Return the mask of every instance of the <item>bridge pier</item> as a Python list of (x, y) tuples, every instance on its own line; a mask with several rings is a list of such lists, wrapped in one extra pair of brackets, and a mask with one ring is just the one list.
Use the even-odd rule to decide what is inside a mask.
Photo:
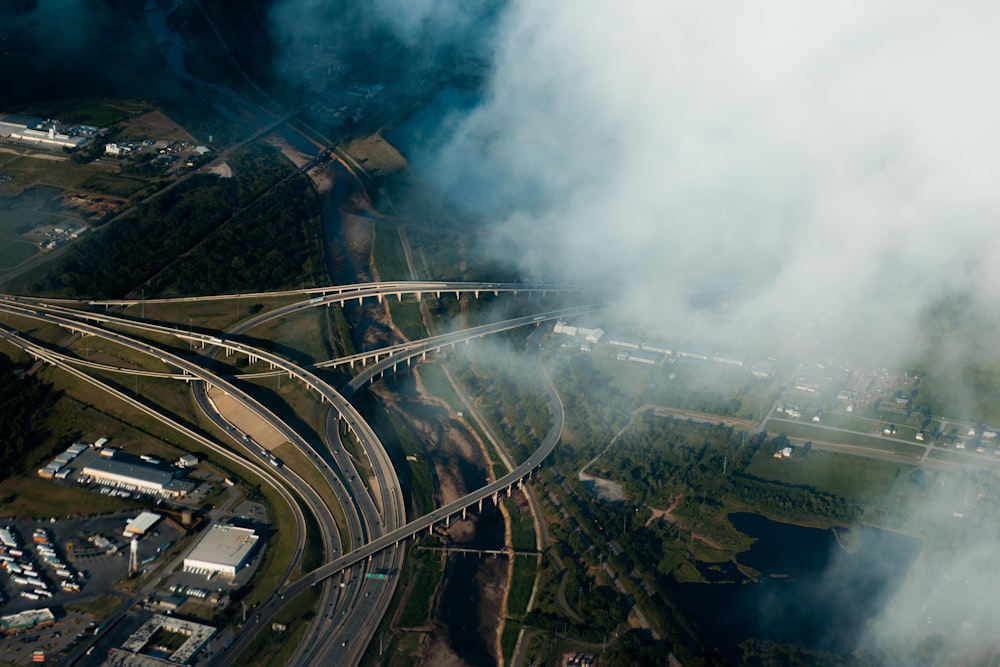
[(382, 304), (383, 300), (383, 296), (380, 292), (377, 296), (378, 302), (380, 304)]
[(466, 513), (467, 509), (468, 508), (464, 507), (462, 509), (462, 519), (465, 520), (466, 518)]
[(478, 502), (478, 509), (481, 514), (482, 510), (483, 499), (480, 499)]
[(479, 290), (474, 290), (474, 296), (478, 301), (479, 295)]
[(450, 515), (445, 516), (446, 530), (449, 526), (450, 528)]

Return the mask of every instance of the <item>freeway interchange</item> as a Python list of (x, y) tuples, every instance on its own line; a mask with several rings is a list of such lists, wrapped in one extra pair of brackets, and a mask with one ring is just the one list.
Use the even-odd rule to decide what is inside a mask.
[[(424, 516), (407, 521), (401, 487), (389, 456), (371, 427), (348, 400), (359, 388), (397, 365), (473, 338), (592, 311), (594, 307), (569, 308), (506, 320), (321, 363), (315, 367), (360, 363), (364, 368), (339, 391), (309, 369), (234, 337), (260, 324), (308, 308), (341, 304), (349, 301), (405, 295), (507, 293), (547, 294), (567, 290), (566, 286), (487, 283), (397, 282), (364, 284), (244, 296), (299, 296), (303, 298), (248, 319), (228, 333), (204, 333), (112, 313), (110, 308), (150, 303), (154, 300), (78, 301), (5, 296), (0, 301), (0, 311), (59, 326), (75, 335), (95, 336), (159, 360), (173, 371), (166, 373), (95, 363), (41, 343), (3, 325), (0, 336), (38, 360), (52, 364), (137, 408), (242, 468), (252, 471), (280, 493), (295, 513), (298, 539), (294, 555), (283, 576), (284, 584), (256, 608), (213, 664), (230, 665), (283, 606), (312, 585), (321, 588), (315, 613), (290, 665), (358, 664), (390, 604), (396, 583), (394, 577), (373, 586), (364, 574), (400, 571), (404, 552), (401, 543), (488, 501), (497, 502), (501, 494), (509, 494), (548, 456), (560, 437), (563, 421), (562, 405), (548, 380), (552, 421), (541, 447), (506, 476)], [(265, 363), (273, 370), (256, 375), (285, 374), (298, 380), (330, 408), (322, 443), (310, 442), (236, 383), (209, 370), (204, 360), (222, 351)], [(206, 391), (211, 386), (226, 393), (296, 447), (329, 487), (346, 518), (348, 542), (343, 545), (333, 510), (299, 470), (269, 465), (267, 457), (232, 428), (213, 408)], [(220, 443), (179, 423), (153, 406), (90, 374), (96, 370), (165, 377), (188, 383), (201, 410), (231, 439)], [(327, 562), (293, 580), (291, 574), (304, 553), (306, 522), (294, 497), (299, 497), (317, 521)], [(144, 337), (168, 335), (200, 347), (205, 354), (196, 360), (151, 343)], [(340, 440), (345, 435), (356, 442), (372, 473), (368, 485)], [(191, 297), (175, 301), (209, 300), (228, 297)]]

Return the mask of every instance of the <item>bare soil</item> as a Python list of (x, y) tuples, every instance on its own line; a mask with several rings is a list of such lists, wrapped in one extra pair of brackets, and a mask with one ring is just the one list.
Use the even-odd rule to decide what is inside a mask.
[(273, 428), (242, 404), (221, 390), (214, 387), (209, 390), (209, 395), (221, 414), (244, 433), (250, 434), (253, 440), (267, 449), (271, 450), (285, 443), (286, 439)]
[(125, 134), (129, 137), (144, 137), (159, 140), (176, 140), (197, 143), (196, 139), (182, 127), (158, 110), (153, 110), (130, 119), (126, 124)]

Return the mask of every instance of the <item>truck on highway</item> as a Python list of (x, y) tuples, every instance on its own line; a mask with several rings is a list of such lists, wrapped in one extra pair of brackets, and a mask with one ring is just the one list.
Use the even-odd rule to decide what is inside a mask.
[(269, 459), (269, 463), (273, 466), (277, 468), (282, 468), (283, 464), (282, 460), (276, 457), (271, 456)]

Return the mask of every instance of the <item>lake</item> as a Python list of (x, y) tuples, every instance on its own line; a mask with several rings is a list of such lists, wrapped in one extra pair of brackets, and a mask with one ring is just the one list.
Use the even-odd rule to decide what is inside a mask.
[(860, 531), (860, 544), (854, 553), (848, 553), (839, 546), (833, 531), (777, 522), (753, 513), (736, 513), (729, 516), (735, 528), (756, 540), (749, 550), (737, 555), (738, 562), (762, 572), (758, 583), (748, 580), (732, 565), (703, 572), (708, 580), (720, 583), (678, 585), (674, 596), (701, 630), (706, 643), (734, 662), (739, 660), (739, 642), (753, 638), (800, 644), (811, 649), (846, 654), (858, 647), (868, 622), (879, 613), (900, 584), (920, 551), (921, 543), (915, 538), (865, 526), (852, 529)]

